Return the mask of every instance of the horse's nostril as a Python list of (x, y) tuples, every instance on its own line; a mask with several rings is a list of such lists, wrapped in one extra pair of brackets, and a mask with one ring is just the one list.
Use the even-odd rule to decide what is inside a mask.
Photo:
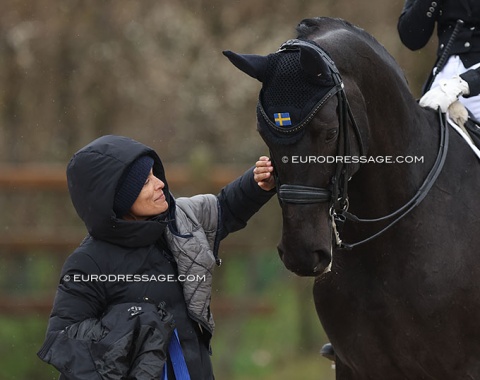
[(329, 270), (331, 263), (331, 261), (332, 257), (330, 252), (322, 250), (319, 250), (314, 252), (317, 260), (316, 264), (313, 269), (314, 274), (318, 275), (324, 272)]

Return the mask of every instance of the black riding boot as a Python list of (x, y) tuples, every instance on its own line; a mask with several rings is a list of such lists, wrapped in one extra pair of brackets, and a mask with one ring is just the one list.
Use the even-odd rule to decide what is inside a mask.
[(320, 353), (320, 354), (326, 358), (331, 359), (329, 360), (335, 361), (335, 352), (332, 344), (331, 343), (327, 343), (321, 348)]

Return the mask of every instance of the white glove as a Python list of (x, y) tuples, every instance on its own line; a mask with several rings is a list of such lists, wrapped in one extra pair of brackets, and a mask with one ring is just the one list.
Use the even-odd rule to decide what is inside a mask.
[(427, 107), (436, 110), (440, 107), (441, 111), (445, 113), (450, 105), (456, 101), (457, 101), (460, 96), (470, 94), (468, 83), (458, 76), (453, 77), (453, 78), (440, 81), (438, 86), (428, 91), (420, 100), (419, 104), (423, 107)]

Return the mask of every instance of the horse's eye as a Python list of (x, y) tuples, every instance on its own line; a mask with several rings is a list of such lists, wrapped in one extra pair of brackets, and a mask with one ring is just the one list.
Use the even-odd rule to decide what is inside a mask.
[(336, 129), (331, 129), (327, 131), (326, 136), (326, 142), (330, 142), (336, 139), (338, 132), (338, 130)]

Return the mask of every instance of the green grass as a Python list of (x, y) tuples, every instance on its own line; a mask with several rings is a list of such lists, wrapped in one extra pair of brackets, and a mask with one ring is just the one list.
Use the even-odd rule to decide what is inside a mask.
[[(233, 316), (217, 318), (217, 330), (213, 340), (213, 361), (217, 378), (237, 380), (256, 379), (278, 379), (327, 380), (334, 379), (334, 372), (329, 361), (319, 356), (319, 350), (327, 340), (315, 313), (311, 292), (312, 280), (295, 277), (284, 269), (277, 256), (272, 254), (261, 254), (256, 259), (257, 271), (252, 271), (252, 266), (247, 264), (244, 259), (238, 256), (228, 261), (226, 277), (222, 283), (222, 293), (227, 294), (249, 294), (253, 297), (267, 300), (273, 307), (272, 313), (265, 315), (244, 314)], [(259, 282), (255, 277), (256, 272), (260, 277)]]
[(53, 368), (41, 362), (36, 355), (43, 341), (46, 325), (46, 319), (36, 316), (30, 316), (28, 317), (0, 317), (0, 379), (5, 380), (50, 379), (54, 379), (58, 378), (58, 374)]
[[(312, 279), (299, 278), (286, 271), (275, 252), (261, 252), (248, 256), (231, 254), (217, 271), (214, 286), (213, 297), (227, 298), (232, 304), (233, 312), (216, 316), (216, 331), (212, 341), (213, 353), (212, 359), (217, 379), (240, 380), (281, 380), (285, 379), (318, 380), (334, 380), (334, 374), (329, 361), (319, 356), (319, 350), (327, 340), (315, 312), (311, 293)], [(0, 317), (0, 380), (49, 380), (58, 378), (57, 370), (39, 360), (36, 353), (43, 342), (48, 316), (44, 315), (33, 315), (24, 317)], [(58, 272), (58, 268), (42, 255), (37, 257), (33, 255), (22, 263), (28, 280), (28, 273), (32, 273), (32, 278), (18, 289), (11, 289), (11, 293), (18, 296), (39, 294), (52, 287), (52, 273)], [(248, 308), (250, 301), (271, 306), (271, 312), (257, 314)], [(35, 289), (30, 286), (31, 281), (42, 285)], [(3, 267), (2, 274), (7, 275), (8, 271)]]

